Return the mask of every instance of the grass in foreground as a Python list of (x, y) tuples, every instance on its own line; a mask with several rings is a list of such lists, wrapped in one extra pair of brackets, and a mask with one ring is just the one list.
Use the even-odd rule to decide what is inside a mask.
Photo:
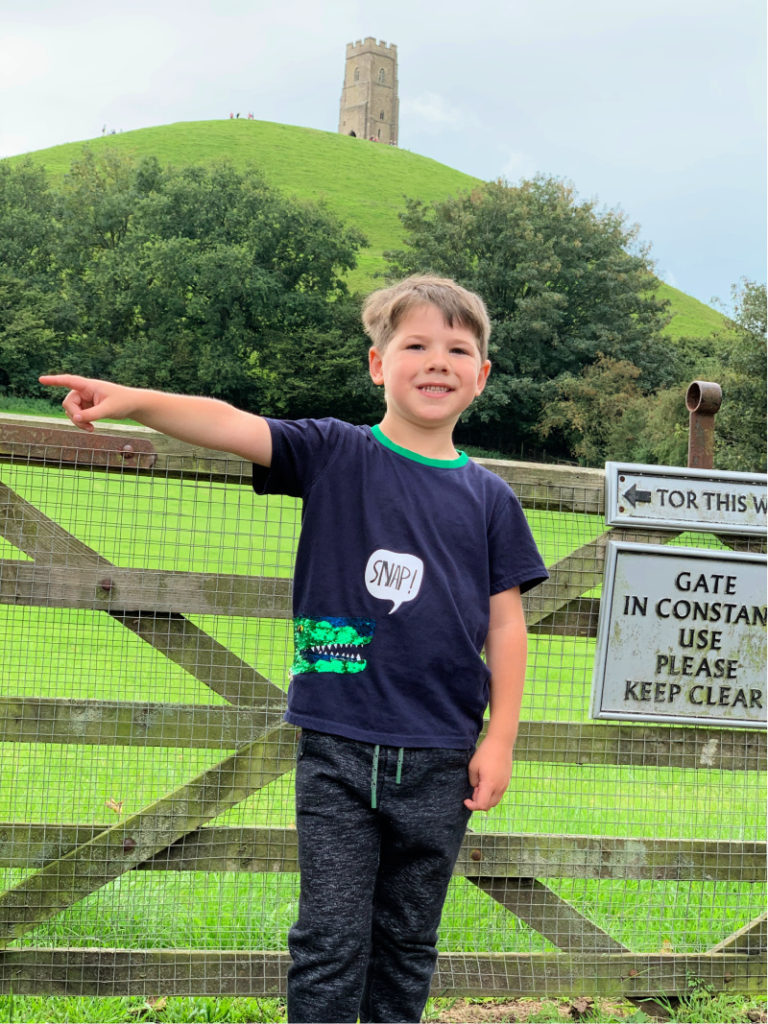
[[(766, 1001), (737, 994), (717, 994), (695, 987), (684, 1000), (657, 1000), (658, 1010), (648, 1005), (642, 1008), (628, 1001), (574, 997), (567, 999), (434, 999), (429, 1001), (423, 1019), (431, 1024), (502, 1024), (506, 1022), (525, 1022), (529, 1024), (551, 1024), (577, 1020), (591, 1024), (650, 1024), (657, 1021), (668, 1021), (672, 1024), (744, 1024), (766, 1022)], [(162, 1024), (192, 1024), (197, 1021), (215, 1024), (256, 1024), (285, 1021), (285, 1004), (279, 999), (231, 998), (99, 998), (25, 997), (0, 995), (0, 1023), (5, 1024), (125, 1024), (143, 1022)]]

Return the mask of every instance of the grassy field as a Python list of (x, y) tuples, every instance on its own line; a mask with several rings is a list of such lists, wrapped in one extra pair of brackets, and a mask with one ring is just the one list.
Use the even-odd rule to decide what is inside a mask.
[[(288, 499), (254, 500), (247, 487), (5, 466), (2, 479), (85, 543), (119, 566), (289, 576), (298, 526), (298, 504)], [(476, 830), (678, 838), (760, 838), (763, 824), (762, 793), (750, 774), (520, 762), (505, 800), (493, 811), (472, 821)], [(288, 876), (131, 873), (24, 939), (33, 944), (73, 944), (280, 948), (295, 909), (296, 879)], [(217, 705), (225, 701), (102, 612), (0, 605), (3, 692), (7, 695)], [(0, 789), (0, 820), (101, 823), (110, 819), (107, 801), (120, 803), (128, 816), (219, 761), (222, 752), (182, 749), (8, 744), (0, 748), (3, 776), (15, 782)], [(758, 887), (724, 882), (659, 883), (553, 879), (550, 885), (633, 950), (649, 952), (670, 946), (679, 953), (707, 948), (760, 912)], [(525, 720), (587, 721), (594, 640), (532, 636)], [(447, 907), (442, 936), (443, 948), (459, 950), (541, 950), (550, 944), (467, 883), (457, 879)], [(282, 688), (291, 658), (289, 626), (285, 621), (238, 617), (189, 617)], [(529, 518), (548, 565), (602, 533), (600, 517), (534, 511)], [(287, 775), (217, 819), (217, 824), (287, 826), (292, 822), (292, 779)], [(23, 557), (6, 542), (0, 542), (0, 557)], [(6, 885), (21, 877), (9, 869)]]
[[(2, 480), (115, 565), (188, 571), (290, 576), (299, 520), (298, 504), (289, 499), (255, 499), (248, 487), (199, 482), (3, 465)], [(505, 801), (489, 814), (472, 819), (474, 830), (665, 838), (762, 839), (764, 828), (763, 788), (754, 774), (538, 763), (520, 759)], [(297, 878), (293, 875), (132, 872), (20, 939), (21, 945), (281, 950), (296, 910)], [(101, 612), (2, 605), (0, 609), (0, 674), (2, 695), (217, 705), (225, 701)], [(169, 792), (226, 756), (226, 752), (184, 749), (0, 743), (0, 784), (0, 821), (111, 823), (116, 804), (124, 817)], [(737, 882), (659, 882), (547, 878), (551, 888), (635, 952), (693, 952), (706, 950), (762, 911), (764, 887)], [(0, 996), (0, 1020), (30, 1021), (227, 1020), (283, 1020), (284, 1007), (275, 1000), (168, 999), (159, 1011), (138, 1000), (35, 1000)], [(524, 720), (588, 721), (594, 640), (532, 635)], [(442, 949), (465, 951), (552, 951), (551, 943), (463, 879), (453, 881), (441, 930)], [(189, 616), (201, 627), (284, 689), (291, 656), (291, 636), (286, 621), (238, 617)], [(542, 511), (528, 515), (548, 565), (599, 535), (605, 527), (601, 517)], [(291, 827), (293, 779), (288, 774), (215, 820), (217, 825)], [(706, 1007), (676, 1020), (738, 1020), (754, 1002), (741, 1000), (728, 1018), (705, 1015), (725, 1011), (712, 994)], [(601, 1010), (594, 1020), (644, 1020), (627, 1007)], [(25, 871), (0, 868), (0, 890), (20, 881)], [(430, 1004), (431, 1020), (452, 1020), (450, 1002)], [(529, 1019), (557, 1020), (558, 1007), (554, 1003)], [(27, 557), (1, 540), (0, 558)]]
[[(349, 286), (367, 292), (383, 269), (382, 252), (400, 247), (403, 235), (397, 213), (404, 208), (404, 196), (432, 202), (475, 187), (480, 180), (410, 151), (307, 128), (245, 119), (228, 120), (175, 123), (56, 146), (29, 155), (44, 165), (55, 179), (63, 176), (86, 145), (96, 153), (111, 148), (139, 158), (154, 155), (162, 162), (179, 166), (228, 158), (237, 167), (257, 166), (273, 186), (300, 198), (322, 201), (343, 219), (357, 226), (368, 237), (370, 248), (361, 252), (358, 268), (349, 275)], [(684, 335), (705, 336), (723, 327), (724, 318), (717, 310), (661, 282), (658, 293), (670, 301), (673, 318), (666, 331), (673, 340)]]

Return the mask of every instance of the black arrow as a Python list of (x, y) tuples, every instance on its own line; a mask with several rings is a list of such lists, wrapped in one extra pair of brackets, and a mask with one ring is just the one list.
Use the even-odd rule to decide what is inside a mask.
[(627, 499), (631, 504), (634, 509), (637, 503), (651, 503), (652, 499), (652, 492), (637, 490), (637, 486), (634, 482), (631, 487), (624, 493), (623, 497)]

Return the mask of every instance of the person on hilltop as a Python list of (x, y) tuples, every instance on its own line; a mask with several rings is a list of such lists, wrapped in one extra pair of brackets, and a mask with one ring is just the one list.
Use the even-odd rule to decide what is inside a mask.
[[(193, 444), (230, 452), (252, 462), (255, 493), (290, 495), (303, 499), (303, 520), (296, 558), (293, 598), (295, 652), (285, 719), (301, 728), (295, 784), (300, 883), (298, 919), (289, 932), (288, 1019), (293, 1022), (420, 1021), (436, 963), (438, 927), (448, 886), (471, 813), (489, 810), (501, 800), (509, 783), (526, 668), (526, 633), (521, 594), (548, 576), (518, 501), (508, 484), (455, 449), (452, 438), (459, 417), (484, 390), (491, 366), (487, 356), (490, 322), (482, 299), (448, 279), (420, 275), (371, 293), (363, 308), (363, 324), (372, 342), (368, 357), (372, 382), (384, 388), (385, 413), (376, 426), (354, 426), (336, 419), (279, 420), (251, 414), (218, 400), (152, 391), (69, 375), (40, 377), (42, 384), (70, 389), (62, 404), (71, 421), (88, 432), (101, 418), (131, 419)], [(491, 707), (485, 735), (478, 744), (487, 705)]]

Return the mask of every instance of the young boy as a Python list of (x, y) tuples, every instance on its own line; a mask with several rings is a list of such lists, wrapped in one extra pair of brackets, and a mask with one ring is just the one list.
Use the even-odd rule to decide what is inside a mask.
[[(296, 804), (301, 882), (299, 917), (289, 934), (288, 1020), (293, 1021), (419, 1021), (435, 966), (437, 930), (446, 892), (471, 811), (493, 808), (508, 786), (524, 681), (527, 642), (520, 593), (548, 576), (518, 503), (507, 484), (454, 449), (451, 434), (460, 415), (483, 390), (490, 370), (487, 352), (490, 324), (482, 299), (448, 280), (417, 276), (370, 295), (363, 310), (372, 380), (383, 387), (387, 410), (378, 427), (354, 426), (335, 420), (277, 421), (242, 412), (221, 401), (147, 391), (72, 376), (42, 377), (44, 384), (71, 388), (62, 405), (74, 423), (88, 431), (100, 417), (129, 418), (193, 444), (229, 451), (253, 462), (255, 491), (301, 496), (304, 510), (294, 578), (294, 655), (286, 719), (302, 728), (296, 775)], [(489, 700), (490, 718), (484, 740), (475, 748)]]

